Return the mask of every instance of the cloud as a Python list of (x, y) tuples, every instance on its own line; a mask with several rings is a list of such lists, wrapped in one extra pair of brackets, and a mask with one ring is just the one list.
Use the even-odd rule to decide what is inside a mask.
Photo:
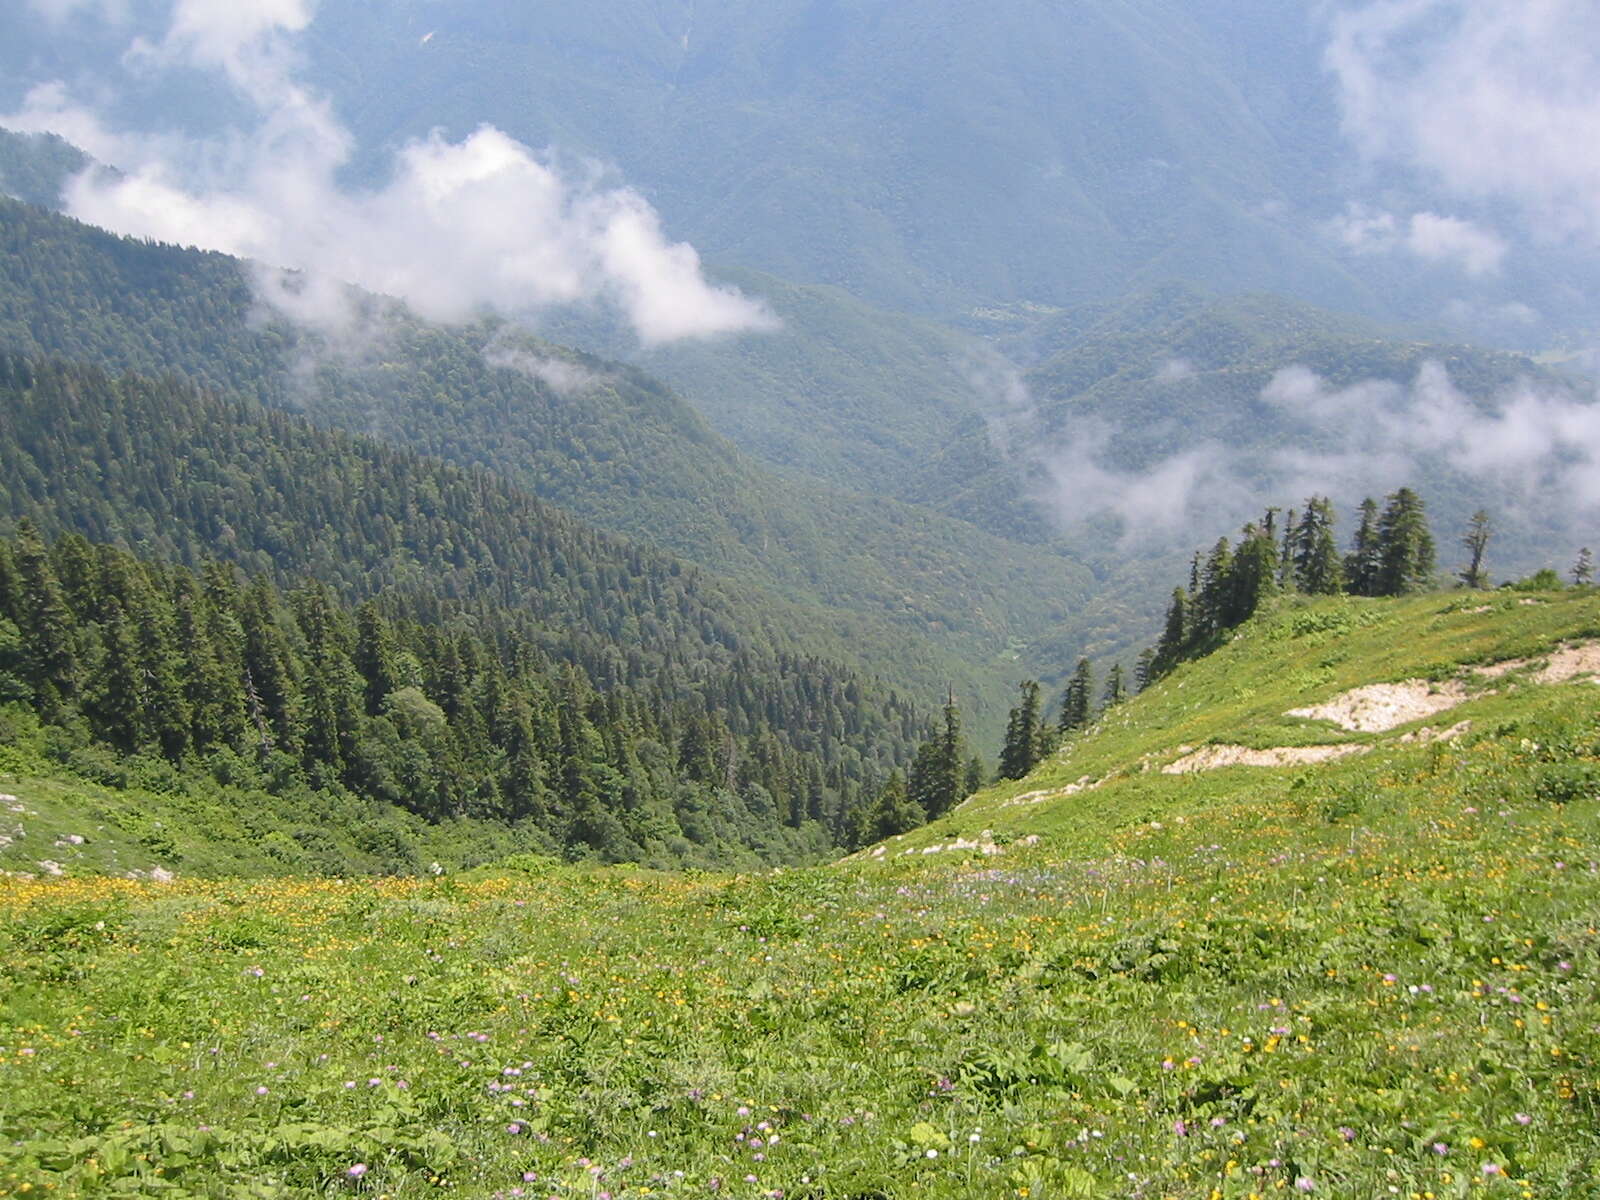
[(1472, 277), (1497, 272), (1508, 250), (1506, 242), (1494, 234), (1481, 229), (1468, 221), (1427, 212), (1412, 215), (1406, 246), (1413, 255), (1434, 262), (1455, 264)]
[(1024, 451), (1038, 418), (1036, 402), (1021, 372), (1000, 354), (991, 352), (976, 352), (960, 366), (972, 391), (980, 414), (985, 422), (990, 440), (1003, 457), (1015, 457)]
[(1047, 482), (1039, 498), (1065, 528), (1108, 513), (1120, 521), (1123, 544), (1181, 545), (1195, 529), (1228, 524), (1259, 508), (1251, 489), (1233, 471), (1230, 450), (1210, 439), (1142, 468), (1128, 471), (1107, 464), (1106, 458), (1113, 431), (1102, 421), (1076, 424), (1068, 441), (1032, 452)]
[(1507, 504), (1529, 509), (1591, 511), (1600, 508), (1600, 405), (1571, 392), (1524, 381), (1490, 401), (1476, 400), (1457, 389), (1442, 363), (1424, 362), (1411, 384), (1373, 380), (1337, 389), (1302, 365), (1279, 371), (1262, 391), (1263, 401), (1278, 408), (1301, 431), (1300, 448), (1278, 452), (1274, 473), (1300, 479), (1303, 487), (1349, 496), (1387, 489), (1414, 478), (1426, 464), (1441, 465), (1494, 488)]
[(1377, 0), (1336, 12), (1325, 60), (1336, 81), (1346, 133), (1366, 156), (1416, 169), (1461, 196), (1510, 202), (1521, 208), (1537, 230), (1549, 236), (1600, 244), (1600, 51), (1593, 0)]
[(606, 303), (622, 311), (644, 345), (775, 327), (776, 319), (756, 300), (706, 281), (694, 247), (669, 240), (654, 209), (636, 190), (610, 182), (597, 166), (564, 168), (488, 125), (455, 142), (437, 133), (399, 148), (388, 181), (368, 188), (342, 187), (338, 174), (354, 154), (354, 142), (327, 102), (296, 83), (294, 39), (315, 16), (312, 0), (259, 0), (218, 6), (210, 0), (177, 0), (164, 38), (135, 41), (124, 61), (134, 71), (161, 71), (180, 65), (223, 74), (260, 114), (254, 127), (204, 141), (111, 130), (96, 110), (77, 104), (59, 82), (33, 88), (20, 112), (0, 120), (15, 129), (58, 132), (121, 172), (86, 172), (71, 182), (63, 199), (73, 216), (122, 233), (219, 250), (295, 274), (256, 273), (263, 299), (294, 319), (335, 329), (351, 325), (344, 282), (403, 300), (422, 316), (449, 323), (468, 320), (490, 310), (514, 317), (558, 306)]
[(542, 384), (560, 396), (574, 396), (603, 385), (606, 379), (600, 374), (578, 363), (498, 342), (491, 342), (483, 351), (484, 360), (491, 367), (515, 371)]
[[(1204, 441), (1164, 460), (1128, 471), (1109, 462), (1116, 428), (1109, 420), (1075, 421), (1066, 437), (1042, 437), (1039, 409), (1026, 379), (1016, 367), (995, 353), (968, 361), (965, 373), (988, 427), (991, 444), (1029, 480), (1032, 496), (1063, 530), (1109, 514), (1120, 523), (1123, 544), (1177, 544), (1180, 532), (1215, 524), (1219, 513), (1230, 522), (1236, 513), (1254, 509), (1254, 498), (1229, 470), (1230, 453), (1215, 441)], [(1157, 372), (1156, 382), (1177, 383), (1193, 377), (1196, 369), (1185, 359), (1172, 359)]]
[(1406, 220), (1390, 212), (1354, 202), (1326, 227), (1333, 238), (1351, 252), (1364, 255), (1404, 252), (1431, 263), (1454, 266), (1470, 276), (1477, 277), (1498, 272), (1510, 247), (1496, 234), (1466, 220), (1425, 211), (1414, 213)]
[(1108, 516), (1116, 518), (1124, 548), (1175, 551), (1259, 517), (1268, 504), (1296, 503), (1306, 495), (1329, 495), (1343, 506), (1428, 479), (1455, 478), (1452, 487), (1478, 493), (1538, 541), (1600, 514), (1600, 401), (1557, 385), (1523, 381), (1492, 397), (1471, 397), (1457, 387), (1443, 364), (1429, 360), (1410, 381), (1371, 379), (1337, 387), (1303, 364), (1282, 368), (1262, 387), (1258, 399), (1275, 413), (1267, 424), (1275, 433), (1259, 446), (1236, 447), (1213, 439), (1197, 439), (1176, 453), (1142, 463), (1128, 463), (1117, 454), (1118, 426), (1108, 418), (1073, 419), (1061, 436), (1047, 437), (1020, 376), (1005, 396), (1008, 418), (1003, 452), (1036, 483), (1036, 498), (1066, 531)]

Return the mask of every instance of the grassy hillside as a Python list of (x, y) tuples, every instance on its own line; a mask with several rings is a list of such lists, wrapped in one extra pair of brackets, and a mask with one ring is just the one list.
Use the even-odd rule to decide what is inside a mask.
[[(1590, 681), (1537, 682), (1559, 648), (1600, 639), (1600, 597), (1586, 592), (1286, 604), (1127, 705), (1031, 779), (981, 794), (936, 827), (834, 868), (737, 877), (577, 871), (523, 858), (514, 867), (417, 882), (158, 882), (92, 876), (0, 881), (0, 939), (8, 1026), (0, 1043), (0, 1128), (12, 1152), (0, 1188), (91, 1195), (169, 1187), (173, 1194), (587, 1196), (1025, 1197), (1548, 1196), (1589, 1193), (1600, 1159), (1596, 1117), (1600, 730)], [(1332, 700), (1350, 687), (1427, 678), (1447, 692), (1467, 665), (1460, 706), (1385, 731), (1356, 735), (1285, 711)], [(1320, 765), (1162, 774), (1160, 767), (1206, 743), (1263, 749), (1362, 744), (1367, 753)], [(1491, 675), (1471, 669), (1526, 657), (1535, 660)], [(1453, 737), (1405, 740), (1426, 724)]]

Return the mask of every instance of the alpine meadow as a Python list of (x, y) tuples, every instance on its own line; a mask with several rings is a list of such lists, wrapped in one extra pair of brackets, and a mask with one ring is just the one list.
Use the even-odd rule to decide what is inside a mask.
[(1600, 1195), (1600, 30), (1585, 0), (1108, 0), (924, 0), (594, 0), (17, 0), (0, 11), (0, 1198), (682, 1200), (1550, 1200)]

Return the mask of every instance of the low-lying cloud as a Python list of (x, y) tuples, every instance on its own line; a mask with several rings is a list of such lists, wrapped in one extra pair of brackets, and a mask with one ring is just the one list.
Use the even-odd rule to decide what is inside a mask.
[(483, 351), (484, 360), (490, 367), (511, 370), (542, 384), (559, 396), (571, 397), (604, 385), (605, 377), (578, 363), (501, 342), (491, 342)]
[(1066, 531), (1110, 515), (1120, 524), (1124, 546), (1151, 551), (1179, 551), (1259, 516), (1269, 504), (1292, 504), (1312, 494), (1327, 494), (1343, 507), (1430, 479), (1453, 478), (1455, 488), (1481, 493), (1496, 512), (1545, 537), (1600, 517), (1600, 401), (1544, 381), (1523, 381), (1491, 397), (1472, 397), (1457, 387), (1443, 363), (1428, 360), (1410, 381), (1372, 379), (1337, 387), (1304, 365), (1277, 371), (1260, 391), (1259, 401), (1273, 412), (1273, 437), (1256, 446), (1231, 446), (1213, 438), (1196, 439), (1175, 454), (1130, 466), (1116, 451), (1118, 427), (1105, 416), (1075, 419), (1059, 437), (1047, 437), (1021, 376), (1010, 381), (1005, 395), (1008, 456), (1035, 487), (1035, 497)]
[(1432, 264), (1452, 266), (1475, 278), (1498, 272), (1510, 247), (1504, 239), (1468, 220), (1422, 211), (1405, 218), (1367, 205), (1353, 203), (1327, 226), (1337, 242), (1356, 254), (1367, 255), (1403, 252)]
[[(607, 304), (622, 312), (643, 344), (771, 328), (777, 323), (761, 303), (705, 279), (695, 248), (669, 238), (649, 201), (593, 165), (563, 166), (488, 125), (455, 142), (438, 133), (400, 147), (387, 182), (367, 188), (342, 187), (338, 176), (356, 148), (328, 102), (297, 82), (295, 38), (314, 17), (314, 0), (266, 0), (220, 5), (208, 0), (176, 0), (164, 36), (135, 39), (123, 61), (134, 72), (186, 67), (222, 74), (260, 115), (256, 127), (205, 141), (112, 130), (98, 109), (75, 101), (64, 84), (54, 81), (32, 89), (22, 109), (0, 123), (23, 132), (56, 131), (120, 171), (83, 173), (71, 182), (63, 199), (72, 216), (122, 233), (214, 249), (319, 279), (343, 281), (402, 300), (426, 318), (455, 323), (492, 311), (516, 316), (560, 306)], [(339, 287), (301, 281), (291, 295), (262, 294), (297, 319), (336, 326), (345, 323)], [(65, 20), (74, 6), (61, 0), (43, 5)]]
[(1288, 450), (1279, 452), (1278, 467), (1320, 490), (1349, 494), (1393, 488), (1429, 459), (1491, 486), (1510, 505), (1546, 505), (1552, 514), (1561, 511), (1591, 512), (1600, 507), (1600, 406), (1570, 393), (1522, 382), (1489, 402), (1475, 400), (1456, 387), (1442, 363), (1424, 362), (1413, 382), (1369, 381), (1337, 389), (1303, 366), (1278, 371), (1261, 396), (1321, 440), (1337, 442), (1337, 451)]

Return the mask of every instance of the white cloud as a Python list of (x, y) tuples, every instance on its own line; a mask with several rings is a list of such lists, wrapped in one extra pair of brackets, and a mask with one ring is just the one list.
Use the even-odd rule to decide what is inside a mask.
[(1494, 397), (1471, 398), (1456, 387), (1442, 363), (1429, 361), (1407, 382), (1370, 378), (1339, 388), (1301, 364), (1279, 370), (1260, 391), (1260, 400), (1277, 412), (1270, 425), (1282, 432), (1267, 444), (1243, 449), (1204, 438), (1165, 458), (1125, 468), (1113, 456), (1118, 429), (1111, 419), (1075, 420), (1058, 439), (1041, 435), (1035, 409), (1012, 398), (1008, 412), (1023, 414), (1007, 425), (1009, 457), (1043, 483), (1037, 497), (1066, 529), (1107, 513), (1119, 519), (1125, 544), (1174, 550), (1259, 516), (1266, 505), (1324, 493), (1347, 505), (1367, 495), (1379, 496), (1442, 471), (1470, 479), (1495, 496), (1496, 509), (1545, 534), (1600, 514), (1600, 402), (1575, 392), (1525, 381)]
[(1157, 384), (1170, 385), (1187, 381), (1195, 377), (1197, 372), (1193, 363), (1185, 358), (1172, 358), (1165, 363), (1153, 378)]
[(1428, 211), (1412, 215), (1406, 247), (1412, 254), (1429, 261), (1455, 264), (1472, 277), (1497, 272), (1508, 250), (1507, 243), (1497, 236), (1463, 219), (1441, 216)]
[(1470, 276), (1477, 277), (1498, 272), (1509, 248), (1507, 243), (1496, 234), (1460, 218), (1422, 211), (1403, 219), (1390, 212), (1354, 202), (1326, 225), (1331, 236), (1348, 250), (1361, 256), (1402, 252), (1435, 264), (1453, 266)]
[(314, 0), (249, 0), (220, 6), (211, 0), (176, 0), (170, 26), (160, 42), (137, 41), (126, 60), (133, 70), (159, 71), (177, 64), (223, 73), (260, 111), (256, 127), (206, 142), (109, 130), (97, 111), (74, 103), (62, 84), (34, 88), (20, 112), (0, 121), (16, 129), (56, 131), (123, 173), (86, 172), (71, 183), (65, 198), (72, 215), (118, 232), (214, 249), (296, 272), (288, 278), (269, 270), (256, 275), (261, 297), (291, 317), (337, 330), (352, 325), (342, 281), (400, 299), (431, 320), (462, 321), (491, 310), (514, 316), (561, 305), (608, 303), (620, 309), (645, 345), (776, 326), (764, 305), (706, 280), (694, 247), (669, 240), (654, 209), (636, 190), (606, 183), (597, 167), (565, 171), (489, 125), (456, 142), (437, 134), (402, 146), (388, 182), (364, 190), (341, 187), (338, 176), (355, 147), (328, 103), (296, 83), (293, 39), (315, 16)]
[(1077, 425), (1066, 443), (1036, 449), (1033, 456), (1049, 481), (1041, 498), (1064, 527), (1108, 512), (1120, 519), (1125, 543), (1175, 544), (1184, 540), (1193, 529), (1229, 523), (1241, 513), (1252, 512), (1258, 507), (1250, 489), (1234, 475), (1230, 451), (1215, 441), (1205, 441), (1141, 469), (1123, 470), (1106, 464), (1106, 452), (1112, 436), (1110, 426), (1097, 422)]
[(1280, 370), (1262, 392), (1262, 400), (1279, 408), (1309, 436), (1300, 445), (1333, 445), (1333, 450), (1296, 449), (1280, 453), (1277, 470), (1317, 489), (1345, 495), (1384, 490), (1415, 477), (1423, 462), (1441, 463), (1470, 477), (1494, 484), (1508, 505), (1567, 507), (1588, 511), (1600, 506), (1600, 405), (1565, 391), (1524, 382), (1490, 401), (1473, 400), (1455, 386), (1442, 363), (1426, 362), (1409, 386), (1390, 381), (1368, 381), (1336, 389), (1303, 366)]
[(560, 396), (573, 396), (600, 386), (606, 381), (602, 375), (580, 364), (556, 357), (536, 353), (527, 349), (492, 341), (483, 351), (484, 360), (491, 367), (513, 370), (544, 385)]
[(1377, 0), (1337, 12), (1325, 61), (1337, 80), (1345, 130), (1365, 155), (1418, 169), (1460, 196), (1514, 202), (1543, 233), (1600, 241), (1600, 20), (1592, 0)]

